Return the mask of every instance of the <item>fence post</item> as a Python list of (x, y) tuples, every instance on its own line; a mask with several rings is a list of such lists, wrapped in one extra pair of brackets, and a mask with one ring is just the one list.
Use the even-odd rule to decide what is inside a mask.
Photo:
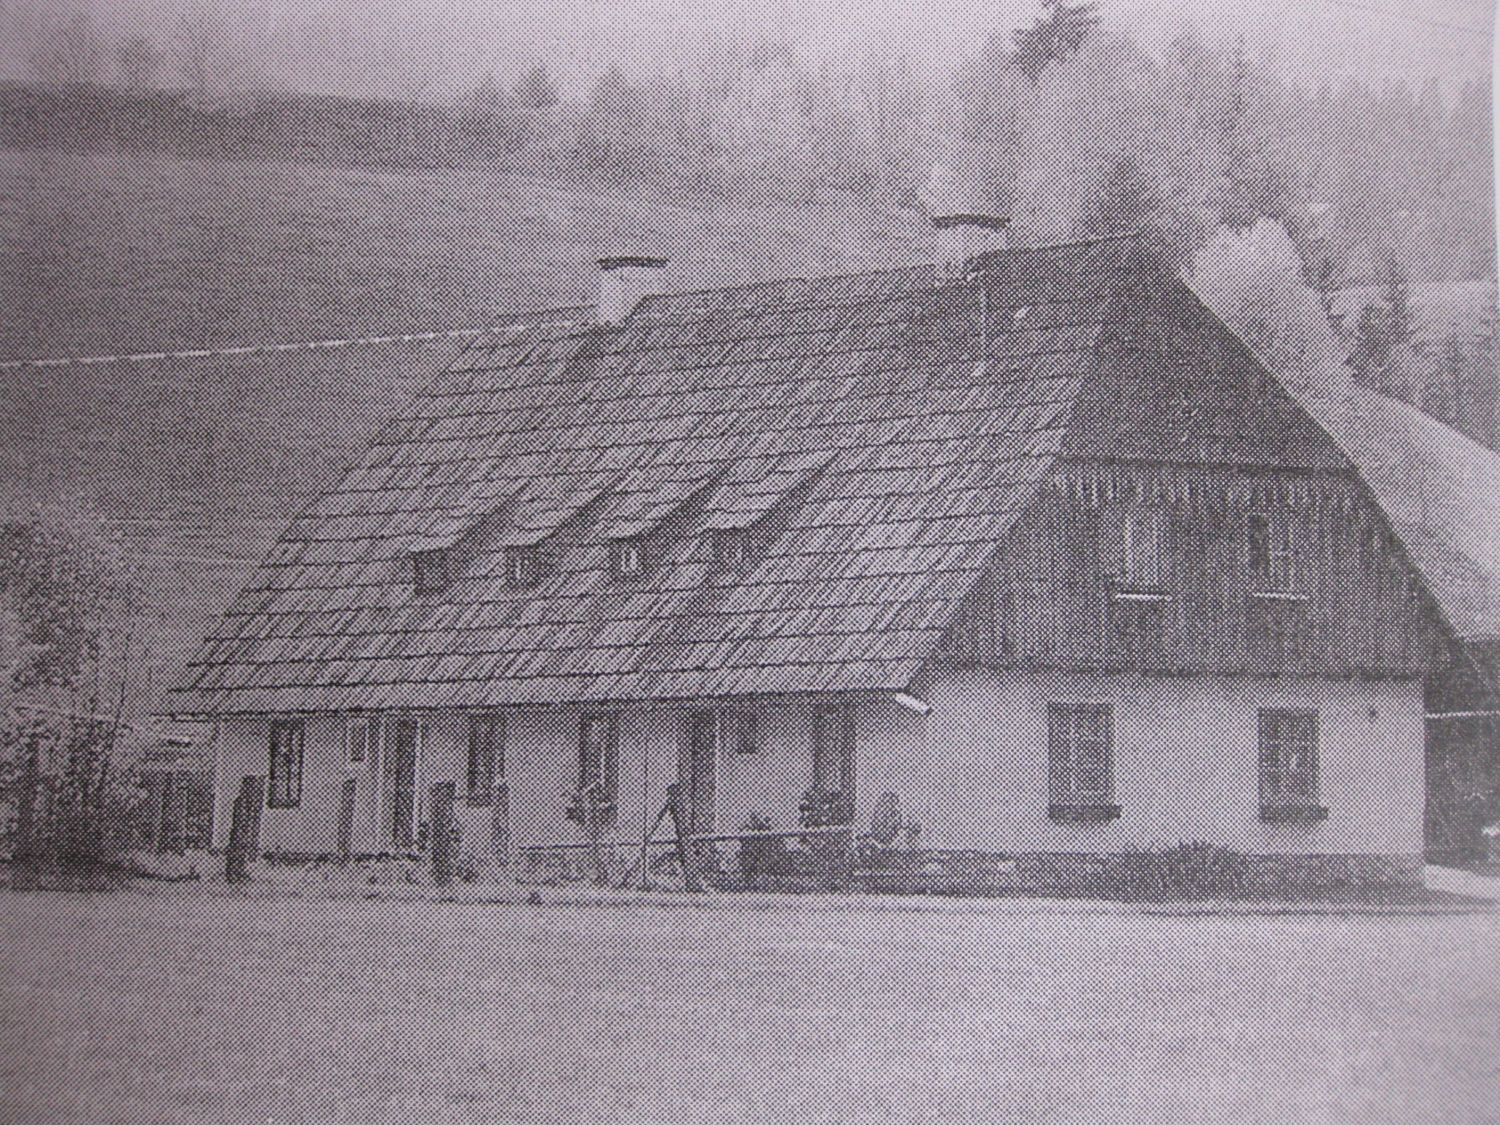
[(351, 858), (353, 825), (357, 786), (357, 779), (349, 778), (343, 782), (337, 828), (337, 850), (339, 864), (347, 864)]
[(454, 876), (454, 863), (455, 827), (454, 806), (456, 791), (456, 783), (450, 781), (434, 784), (431, 789), (430, 795), (432, 842), (432, 872), (435, 885), (445, 887), (452, 884)]
[(19, 890), (31, 888), (36, 878), (36, 807), (39, 784), (39, 753), (35, 738), (28, 738), (26, 756), (20, 779), (16, 835), (13, 857), (15, 869), (13, 887)]
[(509, 801), (508, 786), (502, 781), (495, 788), (491, 813), (491, 847), (494, 859), (500, 866), (508, 866), (510, 862), (509, 829)]
[(226, 882), (237, 883), (249, 881), (249, 862), (258, 849), (261, 812), (264, 801), (264, 778), (257, 776), (243, 777), (240, 790), (234, 801), (229, 842), (226, 851)]

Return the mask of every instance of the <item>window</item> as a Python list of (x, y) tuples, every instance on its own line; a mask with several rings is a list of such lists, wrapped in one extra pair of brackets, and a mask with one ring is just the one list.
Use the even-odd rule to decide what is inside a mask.
[(294, 808), (299, 805), (302, 780), (304, 737), (304, 723), (299, 720), (282, 720), (271, 723), (270, 743), (269, 784), (266, 804), (272, 808)]
[(1297, 582), (1297, 561), (1289, 513), (1281, 512), (1273, 516), (1261, 513), (1249, 514), (1247, 525), (1249, 564), (1252, 580), (1258, 589), (1268, 591), (1291, 591)]
[(1262, 820), (1322, 819), (1328, 811), (1319, 804), (1318, 724), (1316, 712), (1288, 710), (1262, 710), (1259, 715), (1259, 785)]
[(492, 805), (497, 782), (503, 780), (503, 758), (504, 726), (503, 717), (496, 714), (476, 714), (469, 717), (466, 791), (468, 805), (478, 807)]
[(618, 797), (618, 717), (613, 714), (589, 714), (581, 720), (578, 785), (580, 792), (595, 791), (604, 802), (613, 804)]
[(438, 592), (446, 588), (451, 580), (449, 552), (444, 548), (416, 552), (412, 555), (414, 570), (414, 586), (417, 594), (428, 594)]
[(643, 574), (645, 569), (645, 559), (642, 545), (638, 540), (632, 539), (616, 543), (613, 550), (613, 566), (615, 577), (622, 579), (633, 579)]
[(851, 796), (854, 784), (854, 750), (855, 736), (853, 708), (845, 703), (818, 707), (814, 714), (813, 741), (813, 790), (819, 794), (843, 793)]
[(1049, 758), (1049, 816), (1058, 820), (1111, 819), (1119, 815), (1119, 807), (1114, 804), (1112, 745), (1113, 739), (1112, 707), (1105, 704), (1050, 704), (1048, 708)]
[(367, 716), (356, 716), (349, 719), (345, 727), (346, 753), (347, 760), (350, 765), (358, 765), (366, 763), (373, 756), (378, 736), (378, 719)]
[(813, 715), (813, 772), (812, 787), (802, 807), (803, 822), (810, 826), (827, 827), (851, 824), (854, 818), (855, 782), (855, 714), (852, 706), (844, 704), (818, 706)]
[(1152, 596), (1152, 600), (1117, 594), (1108, 607), (1113, 634), (1113, 662), (1122, 667), (1133, 669), (1158, 670), (1166, 666), (1165, 624), (1168, 604), (1161, 595)]
[(533, 546), (512, 546), (505, 551), (505, 585), (513, 589), (528, 589), (538, 585), (541, 575), (541, 560), (539, 548)]
[(715, 564), (719, 570), (732, 573), (740, 573), (745, 569), (748, 562), (748, 546), (747, 533), (742, 529), (717, 529), (712, 534), (712, 551)]
[(1144, 590), (1158, 589), (1163, 583), (1163, 563), (1165, 532), (1165, 517), (1162, 511), (1154, 509), (1136, 509), (1124, 513), (1121, 529), (1121, 542), (1120, 575), (1123, 586), (1130, 589)]
[(753, 755), (759, 753), (760, 747), (758, 715), (754, 711), (729, 711), (725, 717), (724, 726), (725, 736), (730, 752), (736, 755)]

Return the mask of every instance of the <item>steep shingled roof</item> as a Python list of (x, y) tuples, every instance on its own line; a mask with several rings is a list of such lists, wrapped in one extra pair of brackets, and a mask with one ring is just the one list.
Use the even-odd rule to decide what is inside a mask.
[[(931, 266), (649, 298), (620, 326), (597, 326), (573, 314), (533, 317), (473, 344), (389, 426), (341, 482), (294, 522), (188, 667), (174, 711), (203, 714), (686, 697), (906, 687), (990, 556), (1051, 470), (1101, 329), (1138, 259), (1132, 241), (1103, 241), (1007, 252), (987, 264), (1004, 285), (936, 284)], [(713, 514), (766, 508), (767, 480), (786, 486), (807, 482), (746, 571), (718, 573), (702, 532)], [(414, 592), (408, 553), (434, 536), (459, 537), (489, 515), (500, 525), (497, 536), (478, 536), (449, 587), (434, 595)], [(635, 583), (611, 577), (606, 529), (681, 516), (684, 534), (665, 536), (648, 574)], [(557, 530), (539, 585), (517, 591), (504, 586), (504, 550), (508, 522)]]

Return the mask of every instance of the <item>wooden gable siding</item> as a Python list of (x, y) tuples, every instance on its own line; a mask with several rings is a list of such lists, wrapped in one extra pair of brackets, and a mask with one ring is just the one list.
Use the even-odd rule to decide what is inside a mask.
[[(1418, 675), (1427, 664), (1431, 630), (1415, 580), (1356, 481), (1343, 475), (1282, 473), (1156, 465), (1116, 466), (1064, 465), (1000, 549), (992, 567), (976, 588), (941, 650), (941, 659), (962, 664), (1101, 670), (1345, 677)], [(1126, 590), (1118, 584), (1119, 524), (1125, 512), (1149, 507), (1162, 513), (1164, 525), (1160, 582), (1153, 592)], [(1252, 576), (1247, 525), (1252, 513), (1288, 520), (1297, 551), (1295, 579), (1288, 589), (1270, 589)], [(1304, 617), (1296, 653), (1279, 653), (1257, 640), (1256, 617), (1266, 611)], [(1160, 645), (1131, 644), (1122, 620), (1128, 613), (1161, 613)], [(1142, 592), (1161, 596), (1159, 600), (1129, 600)]]

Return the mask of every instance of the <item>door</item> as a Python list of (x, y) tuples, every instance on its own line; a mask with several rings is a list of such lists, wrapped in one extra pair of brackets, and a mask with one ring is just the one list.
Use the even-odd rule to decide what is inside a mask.
[(401, 719), (396, 722), (387, 757), (387, 770), (390, 799), (390, 839), (393, 846), (399, 849), (409, 849), (413, 845), (416, 816), (416, 768), (421, 724), (416, 719)]
[(715, 772), (718, 743), (718, 717), (713, 711), (697, 711), (688, 716), (685, 752), (681, 764), (679, 777), (686, 806), (689, 832), (695, 834), (711, 833), (714, 829)]

